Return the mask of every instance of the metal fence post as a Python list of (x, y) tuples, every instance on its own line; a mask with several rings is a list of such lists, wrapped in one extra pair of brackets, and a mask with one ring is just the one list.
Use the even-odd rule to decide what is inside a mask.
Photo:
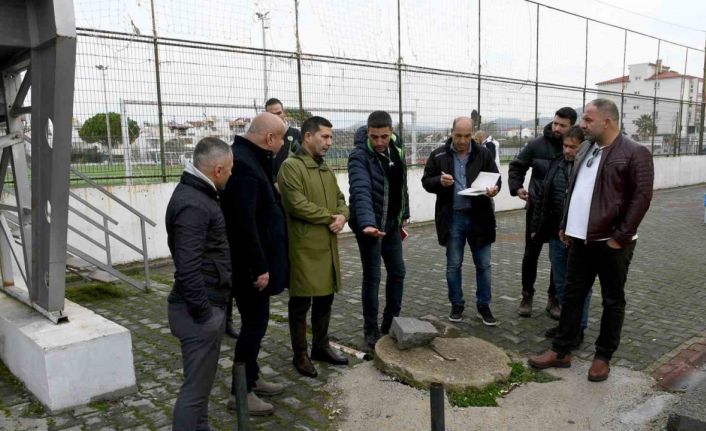
[[(704, 124), (706, 124), (704, 121), (704, 114), (706, 114), (706, 42), (704, 45), (704, 72), (703, 81), (701, 81), (701, 116), (699, 119), (699, 154), (703, 154), (704, 150)], [(686, 73), (686, 70), (683, 72)]]
[[(688, 53), (690, 49), (686, 48), (685, 55), (684, 72), (683, 72), (680, 84), (680, 98), (677, 121), (676, 122), (676, 128), (675, 132), (676, 136), (674, 155), (681, 155), (681, 139), (683, 127), (683, 116), (684, 94), (684, 86), (686, 82), (686, 77), (688, 62)], [(688, 129), (687, 131), (687, 149), (688, 147)]]
[(156, 89), (157, 93), (158, 119), (159, 126), (160, 158), (162, 182), (167, 182), (166, 171), (165, 149), (163, 121), (163, 110), (161, 94), (161, 86), (160, 67), (157, 31), (155, 13), (154, 0), (150, 1), (151, 6), (153, 33), (153, 40), (155, 59)]
[(585, 22), (586, 23), (585, 28), (585, 47), (584, 70), (584, 75), (583, 98), (583, 108), (586, 104), (587, 80), (588, 60), (588, 43), (589, 25), (589, 21), (587, 18)]
[[(620, 128), (621, 134), (624, 130), (624, 116), (625, 118), (624, 111), (625, 91), (626, 83), (621, 79), (621, 95), (620, 118)], [(626, 63), (627, 41), (627, 37), (628, 33), (626, 28), (624, 31), (624, 46), (623, 55), (622, 72), (621, 77), (625, 76)]]
[(397, 0), (397, 18), (398, 40), (398, 60), (397, 64), (398, 68), (398, 98), (399, 120), (399, 124), (398, 133), (402, 138), (404, 130), (403, 121), (403, 115), (402, 88), (402, 64), (401, 41), (401, 7), (400, 0)]
[[(537, 136), (538, 135), (539, 125), (538, 98), (538, 85), (539, 79), (538, 75), (539, 59), (539, 28), (540, 6), (538, 3), (536, 6), (536, 37), (535, 68), (536, 66), (535, 75), (535, 120), (534, 135)], [(520, 136), (522, 136), (521, 129), (520, 130)]]
[(296, 47), (297, 72), (298, 96), (300, 115), (303, 115), (304, 110), (303, 103), (303, 99), (301, 61), (301, 56), (302, 52), (301, 47), (299, 31), (299, 0), (294, 0), (295, 6), (295, 25)]
[[(657, 85), (658, 79), (655, 80), (654, 87), (653, 109), (652, 118), (652, 123), (653, 127), (651, 129), (652, 138), (651, 147), (651, 152), (654, 156), (655, 146), (655, 138), (657, 131), (656, 109), (657, 103)], [(661, 46), (661, 39), (658, 39), (658, 46), (657, 53), (656, 64), (659, 62)], [(659, 76), (661, 67), (659, 65), (655, 75)]]
[(438, 383), (432, 383), (430, 386), (430, 397), (431, 419), (431, 431), (444, 431), (445, 429), (444, 395), (444, 388), (442, 384)]
[(235, 392), (237, 428), (238, 431), (249, 431), (250, 428), (249, 423), (249, 414), (247, 404), (247, 392), (246, 379), (245, 364), (237, 361), (233, 366), (233, 376)]
[[(483, 112), (481, 108), (481, 36), (482, 32), (481, 27), (482, 24), (481, 19), (481, 0), (478, 0), (478, 69), (477, 92), (477, 108), (479, 115)], [(476, 129), (480, 128), (480, 124), (476, 125)]]

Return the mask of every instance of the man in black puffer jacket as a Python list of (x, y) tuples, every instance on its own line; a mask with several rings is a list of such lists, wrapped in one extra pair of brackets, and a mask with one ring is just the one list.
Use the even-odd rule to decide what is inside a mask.
[(231, 151), (226, 143), (216, 138), (201, 139), (194, 150), (193, 165), (188, 165), (172, 195), (166, 211), (165, 222), (168, 238), (168, 245), (175, 265), (174, 286), (168, 298), (168, 319), (171, 332), (181, 343), (184, 377), (174, 408), (173, 417), (173, 430), (209, 429), (207, 413), (208, 409), (208, 399), (216, 373), (225, 320), (224, 308), (228, 298), (231, 282), (231, 265), (224, 218), (219, 204), (218, 189), (223, 189), (231, 173), (233, 162)]
[[(381, 334), (389, 333), (393, 317), (400, 315), (405, 269), (402, 250), (401, 229), (405, 226), (409, 217), (409, 203), (407, 185), (407, 169), (402, 140), (392, 129), (392, 118), (386, 111), (375, 111), (368, 116), (367, 127), (360, 127), (355, 134), (355, 147), (349, 157), (348, 165), (350, 194), (350, 216), (349, 225), (355, 234), (361, 255), (363, 270), (362, 299), (364, 322), (364, 336), (368, 345), (373, 348)], [(387, 273), (386, 288), (386, 301), (381, 325), (378, 329), (378, 292), (381, 275), (381, 257), (384, 261)]]
[[(562, 154), (562, 141), (570, 127), (575, 124), (577, 117), (576, 111), (569, 107), (563, 107), (556, 112), (553, 121), (544, 128), (543, 135), (528, 143), (519, 154), (509, 165), (509, 176), (508, 181), (511, 195), (527, 201), (525, 243), (525, 247), (522, 265), (522, 301), (517, 311), (520, 316), (529, 317), (532, 311), (532, 301), (535, 290), (534, 285), (537, 273), (537, 264), (543, 243), (539, 241), (534, 241), (531, 237), (531, 227), (535, 204), (539, 203), (538, 196), (551, 161)], [(550, 285), (548, 291), (549, 300), (546, 309), (554, 319), (558, 319), (560, 311), (553, 279), (550, 278)], [(528, 191), (524, 189), (524, 182), (526, 173), (529, 168), (533, 168)]]

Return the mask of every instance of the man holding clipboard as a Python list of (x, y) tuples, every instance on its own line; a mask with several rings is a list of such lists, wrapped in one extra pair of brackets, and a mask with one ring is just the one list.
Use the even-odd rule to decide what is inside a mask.
[(491, 245), (496, 239), (496, 223), (492, 199), (500, 191), (501, 181), (497, 167), (490, 152), (472, 140), (473, 119), (461, 116), (453, 121), (451, 137), (444, 146), (435, 149), (427, 160), (421, 185), (429, 192), (436, 194), (435, 220), (439, 244), (446, 247), (448, 296), (452, 306), (449, 321), (461, 321), (465, 305), (463, 294), (461, 270), (466, 242), (470, 247), (476, 269), (476, 303), (478, 316), (486, 326), (496, 326), (497, 322), (490, 309), (491, 293)]

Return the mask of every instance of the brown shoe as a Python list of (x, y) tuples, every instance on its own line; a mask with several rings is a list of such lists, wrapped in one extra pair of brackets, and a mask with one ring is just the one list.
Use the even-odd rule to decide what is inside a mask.
[(560, 320), (561, 311), (561, 307), (558, 300), (556, 296), (553, 295), (548, 298), (548, 301), (545, 309), (549, 314), (552, 319), (556, 320)]
[(606, 361), (605, 359), (594, 357), (592, 364), (588, 372), (588, 380), (594, 382), (599, 382), (604, 381), (608, 378), (610, 371), (609, 361)]
[(571, 365), (571, 355), (560, 355), (552, 350), (548, 350), (548, 351), (538, 356), (530, 357), (528, 360), (528, 364), (533, 367), (538, 369), (555, 368), (569, 368)]
[(522, 300), (517, 310), (517, 314), (522, 317), (530, 317), (532, 312), (533, 295), (523, 291), (522, 294)]
[(300, 352), (294, 354), (293, 360), (293, 364), (297, 371), (301, 374), (307, 377), (317, 377), (318, 374), (316, 369), (308, 356), (307, 352)]

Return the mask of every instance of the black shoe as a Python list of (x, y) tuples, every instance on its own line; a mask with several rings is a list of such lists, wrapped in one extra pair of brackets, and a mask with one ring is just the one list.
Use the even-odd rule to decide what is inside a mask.
[(484, 325), (489, 326), (495, 326), (499, 323), (497, 321), (493, 316), (489, 306), (487, 305), (480, 305), (482, 306), (477, 306), (478, 316), (482, 321)]
[(380, 332), (383, 336), (388, 334), (391, 327), (392, 321), (392, 317), (388, 319), (384, 318), (383, 319), (380, 328)]
[(381, 335), (380, 331), (376, 328), (372, 331), (365, 331), (364, 335), (365, 341), (368, 347), (372, 349), (374, 349), (377, 342), (381, 337)]
[(311, 355), (311, 359), (314, 360), (326, 362), (333, 365), (346, 365), (350, 362), (348, 359), (340, 355), (336, 352), (329, 346), (328, 346), (320, 350), (316, 350), (312, 349)]
[(547, 329), (544, 334), (545, 336), (545, 337), (553, 339), (556, 335), (558, 331), (558, 326), (557, 326)]
[(296, 370), (301, 374), (307, 377), (311, 377), (312, 378), (317, 377), (318, 374), (314, 366), (306, 352), (299, 352), (294, 354), (293, 359), (293, 364)]
[(462, 321), (462, 318), (464, 310), (464, 306), (462, 305), (453, 305), (452, 303), (452, 309), (448, 319), (453, 322), (458, 322)]
[(233, 325), (232, 321), (227, 320), (226, 323), (225, 333), (232, 338), (237, 339), (239, 335), (238, 331), (236, 331)]

